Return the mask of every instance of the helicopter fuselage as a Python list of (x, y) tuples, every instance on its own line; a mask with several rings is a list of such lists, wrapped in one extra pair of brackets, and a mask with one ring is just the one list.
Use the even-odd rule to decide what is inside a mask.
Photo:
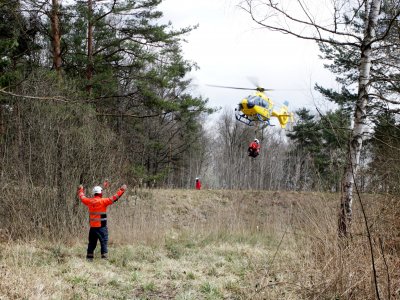
[(259, 122), (263, 124), (263, 126), (270, 126), (270, 117), (277, 117), (282, 128), (285, 128), (287, 121), (293, 121), (293, 113), (288, 112), (287, 102), (283, 105), (279, 112), (273, 110), (274, 105), (271, 99), (267, 97), (264, 93), (257, 91), (255, 95), (251, 95), (245, 98), (239, 103), (236, 115), (237, 120), (250, 126), (258, 126)]
[(241, 112), (249, 119), (255, 121), (266, 121), (270, 119), (272, 111), (273, 104), (271, 100), (262, 93), (258, 91), (255, 95), (251, 95), (243, 99), (240, 103), (238, 109)]

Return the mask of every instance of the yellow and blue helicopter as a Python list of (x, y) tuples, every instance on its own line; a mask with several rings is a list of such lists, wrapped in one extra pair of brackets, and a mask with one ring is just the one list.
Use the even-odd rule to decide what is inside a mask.
[(273, 91), (273, 89), (266, 89), (261, 87), (251, 88), (246, 88), (226, 86), (211, 85), (209, 86), (224, 88), (246, 90), (255, 90), (254, 95), (250, 95), (242, 99), (235, 111), (235, 116), (237, 120), (249, 126), (252, 126), (264, 128), (271, 125), (270, 120), (273, 117), (277, 118), (282, 129), (286, 129), (287, 124), (294, 122), (294, 113), (289, 112), (287, 100), (286, 100), (279, 110), (275, 110), (273, 101), (263, 92), (268, 91)]

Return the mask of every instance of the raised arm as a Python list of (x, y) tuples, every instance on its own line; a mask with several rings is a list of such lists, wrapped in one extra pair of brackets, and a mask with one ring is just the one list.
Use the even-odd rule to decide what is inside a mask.
[(108, 204), (111, 204), (117, 201), (118, 201), (119, 198), (123, 195), (126, 190), (127, 186), (125, 185), (126, 184), (122, 185), (116, 193), (111, 197), (107, 199), (111, 202)]
[(83, 204), (84, 202), (85, 206), (86, 204), (87, 206), (90, 201), (90, 198), (87, 198), (84, 193), (84, 190), (82, 185), (79, 185), (79, 186), (77, 190), (77, 194)]

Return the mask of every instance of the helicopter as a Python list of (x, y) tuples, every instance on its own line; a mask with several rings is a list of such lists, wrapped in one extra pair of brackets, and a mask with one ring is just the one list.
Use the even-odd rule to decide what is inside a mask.
[(254, 95), (250, 95), (242, 99), (235, 111), (235, 118), (239, 121), (249, 126), (261, 127), (263, 129), (271, 125), (270, 120), (273, 117), (277, 118), (282, 129), (285, 129), (288, 123), (294, 123), (294, 114), (287, 109), (289, 104), (286, 100), (279, 110), (274, 110), (274, 103), (270, 98), (266, 96), (265, 91), (273, 91), (273, 89), (266, 89), (258, 86), (255, 88), (247, 88), (213, 85), (209, 85), (214, 87), (245, 90), (253, 90), (255, 91)]

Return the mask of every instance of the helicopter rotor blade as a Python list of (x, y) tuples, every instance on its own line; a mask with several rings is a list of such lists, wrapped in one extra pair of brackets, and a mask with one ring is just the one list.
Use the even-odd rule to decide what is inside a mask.
[(225, 86), (215, 85), (211, 85), (207, 84), (207, 86), (221, 88), (235, 89), (244, 90), (256, 90), (253, 88), (247, 88), (239, 87)]
[(260, 83), (258, 78), (254, 76), (247, 76), (247, 79), (256, 87), (260, 87)]
[(261, 87), (253, 88), (234, 87), (230, 86), (211, 85), (206, 85), (208, 86), (222, 88), (234, 89), (243, 90), (256, 90), (261, 92), (266, 91), (272, 91), (275, 89), (265, 89)]

